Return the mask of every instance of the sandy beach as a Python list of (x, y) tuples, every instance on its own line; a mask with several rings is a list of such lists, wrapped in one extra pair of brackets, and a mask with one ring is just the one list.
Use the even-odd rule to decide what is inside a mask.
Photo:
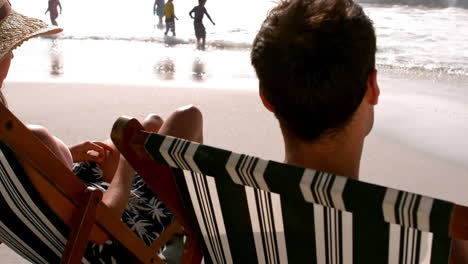
[[(147, 113), (158, 113), (164, 118), (177, 107), (189, 104), (197, 105), (203, 111), (205, 143), (274, 160), (281, 161), (283, 157), (282, 141), (281, 134), (274, 116), (265, 110), (261, 104), (255, 88), (257, 82), (250, 82), (250, 89), (241, 89), (205, 88), (213, 85), (193, 85), (184, 88), (163, 82), (153, 85), (84, 84), (61, 82), (38, 82), (34, 83), (8, 82), (4, 88), (12, 110), (23, 122), (43, 125), (69, 145), (88, 139), (103, 140), (109, 137), (111, 126), (118, 116), (124, 115), (142, 118)], [(398, 188), (468, 205), (468, 198), (465, 191), (468, 184), (468, 167), (465, 156), (450, 160), (452, 153), (466, 154), (461, 136), (456, 139), (455, 134), (468, 131), (467, 126), (468, 111), (466, 107), (453, 114), (453, 118), (443, 112), (463, 105), (463, 98), (453, 98), (447, 95), (442, 98), (436, 94), (430, 96), (422, 94), (428, 103), (420, 99), (408, 103), (408, 97), (417, 95), (407, 92), (406, 86), (422, 85), (421, 81), (415, 82), (404, 81), (384, 75), (381, 79), (382, 94), (380, 104), (376, 111), (376, 122), (374, 131), (369, 135), (363, 154), (361, 170), (361, 180)], [(3, 263), (25, 263), (21, 259), (4, 246), (0, 246), (0, 257)], [(436, 147), (445, 145), (455, 148), (440, 154)], [(435, 102), (443, 116), (431, 112)], [(421, 133), (416, 141), (411, 135), (417, 132)], [(444, 128), (435, 131), (430, 125)], [(425, 150), (424, 145), (434, 146)], [(417, 140), (425, 142), (422, 146)]]

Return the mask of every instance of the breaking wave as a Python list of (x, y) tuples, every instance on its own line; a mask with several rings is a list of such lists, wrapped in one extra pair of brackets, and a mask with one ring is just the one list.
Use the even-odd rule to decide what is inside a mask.
[(468, 9), (468, 0), (358, 0), (358, 2), (363, 3), (375, 4), (394, 5), (420, 6), (424, 7), (435, 8), (447, 8), (452, 7), (463, 8)]

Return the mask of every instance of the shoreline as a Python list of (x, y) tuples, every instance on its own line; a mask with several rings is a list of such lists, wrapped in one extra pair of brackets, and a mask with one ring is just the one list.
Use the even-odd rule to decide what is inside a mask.
[[(9, 77), (9, 81), (22, 81), (26, 74), (31, 81), (49, 82), (50, 80), (64, 82), (88, 82), (140, 84), (152, 83), (160, 81), (187, 81), (195, 83), (223, 79), (256, 79), (256, 75), (250, 63), (250, 48), (227, 49), (214, 45), (208, 46), (206, 51), (197, 50), (194, 44), (180, 44), (174, 43), (169, 40), (159, 43), (144, 41), (121, 40), (71, 39), (53, 39), (44, 38), (28, 40), (28, 45), (21, 46), (13, 52), (21, 54), (12, 61), (12, 70)], [(431, 81), (435, 83), (449, 83), (455, 86), (468, 85), (468, 74), (447, 71), (440, 68), (426, 69), (419, 67), (404, 67), (390, 65), (377, 60), (377, 68), (382, 75), (397, 79), (424, 81)], [(30, 58), (36, 58), (32, 64)]]

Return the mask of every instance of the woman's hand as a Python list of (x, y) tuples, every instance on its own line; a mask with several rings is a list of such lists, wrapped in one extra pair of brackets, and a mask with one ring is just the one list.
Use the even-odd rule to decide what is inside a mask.
[(107, 156), (107, 152), (113, 152), (114, 149), (107, 145), (101, 142), (95, 142), (88, 141), (69, 147), (69, 149), (72, 154), (73, 162), (92, 161), (91, 162), (101, 163), (105, 160)]

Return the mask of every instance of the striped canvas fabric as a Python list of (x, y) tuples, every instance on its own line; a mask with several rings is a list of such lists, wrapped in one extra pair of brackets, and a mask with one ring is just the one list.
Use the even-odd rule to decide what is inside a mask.
[[(0, 240), (27, 260), (33, 263), (59, 263), (66, 244), (69, 230), (67, 226), (42, 202), (38, 194), (25, 175), (23, 170), (14, 155), (4, 144), (0, 142), (0, 204), (1, 208), (0, 223)], [(89, 263), (85, 259), (82, 263)]]
[(381, 263), (397, 264), (430, 263), (448, 263), (450, 246), (449, 225), (453, 204), (447, 202), (409, 193), (351, 180), (343, 177), (266, 160), (158, 134), (149, 134), (144, 147), (154, 160), (171, 166), (182, 197), (204, 243), (204, 263), (318, 263), (322, 264)]
[[(24, 170), (13, 153), (4, 143), (0, 142), (0, 241), (31, 263), (42, 263), (47, 264), (56, 263), (60, 263), (67, 242), (70, 230), (50, 208), (44, 203), (39, 194), (29, 180)], [(130, 256), (122, 246), (109, 240), (103, 245), (99, 245), (92, 243), (88, 243), (84, 256), (81, 261), (82, 264), (123, 263), (128, 263), (131, 261)]]
[[(32, 263), (60, 263), (60, 262), (67, 240), (69, 229), (41, 199), (39, 195), (26, 177), (23, 169), (10, 149), (0, 142), (0, 240), (2, 242), (24, 258)], [(90, 263), (86, 257), (82, 259), (82, 263)]]

